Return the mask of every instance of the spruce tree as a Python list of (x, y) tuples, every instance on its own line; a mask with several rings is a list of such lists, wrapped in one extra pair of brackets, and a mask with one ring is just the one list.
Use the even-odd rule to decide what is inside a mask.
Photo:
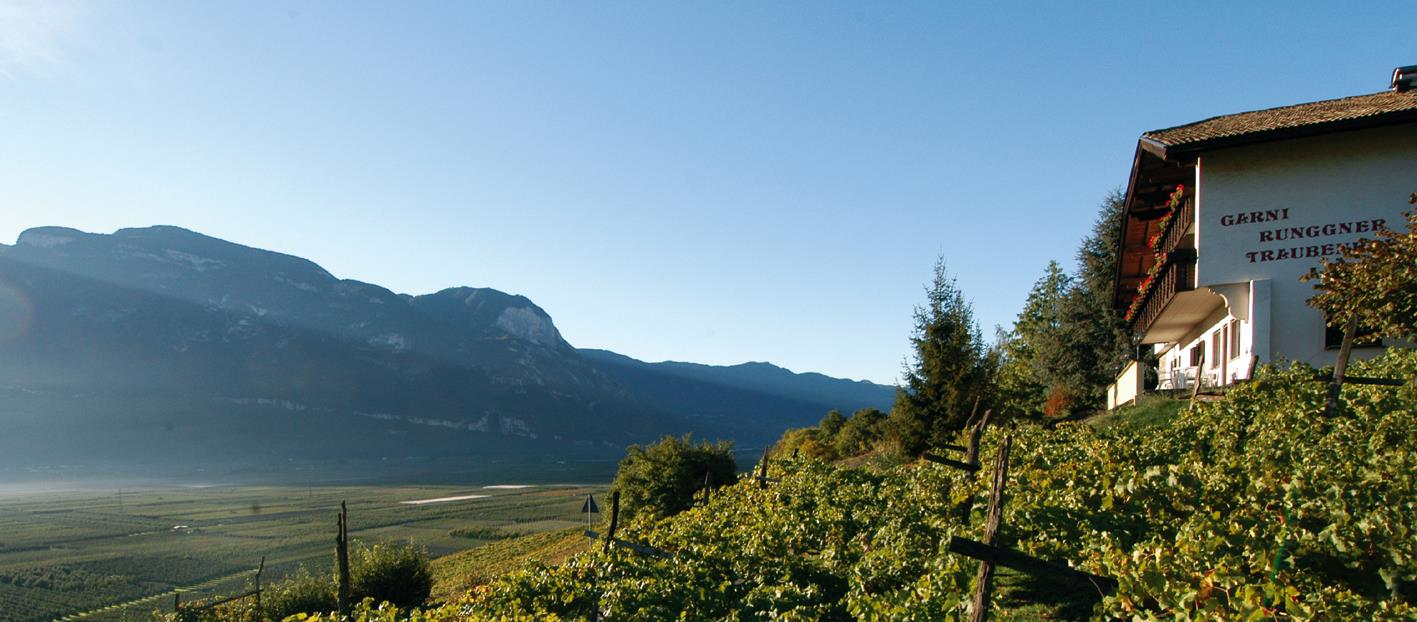
[(1042, 413), (1050, 392), (1066, 385), (1065, 375), (1072, 364), (1068, 343), (1063, 334), (1065, 303), (1075, 289), (1072, 279), (1056, 261), (1050, 261), (1043, 276), (1033, 286), (1011, 330), (1002, 340), (1003, 360), (998, 380), (1001, 405), (1009, 413), (1030, 415)]
[(903, 371), (903, 386), (898, 392), (892, 416), (903, 449), (915, 455), (932, 445), (949, 442), (954, 432), (962, 428), (976, 399), (988, 399), (991, 361), (974, 318), (972, 307), (947, 271), (944, 260), (940, 257), (935, 264), (932, 284), (926, 289), (926, 303), (916, 308), (914, 314), (915, 326), (911, 341), (913, 352)]
[(1135, 356), (1135, 341), (1114, 305), (1114, 290), (1120, 252), (1120, 228), (1125, 195), (1118, 189), (1108, 194), (1101, 204), (1091, 232), (1081, 243), (1077, 255), (1079, 270), (1076, 286), (1082, 291), (1078, 299), (1070, 301), (1067, 314), (1085, 336), (1079, 339), (1088, 346), (1089, 371), (1093, 374), (1087, 381), (1089, 385), (1088, 400), (1100, 403), (1106, 385), (1112, 381), (1125, 363)]
[(1081, 242), (1077, 251), (1078, 269), (1076, 276), (1067, 275), (1057, 262), (1051, 262), (1033, 288), (1014, 325), (1001, 339), (1003, 362), (998, 378), (1001, 404), (1008, 413), (1064, 415), (1101, 407), (1106, 387), (1133, 353), (1133, 341), (1113, 304), (1115, 276), (1119, 250), (1120, 219), (1125, 196), (1115, 190), (1104, 199), (1090, 233)]

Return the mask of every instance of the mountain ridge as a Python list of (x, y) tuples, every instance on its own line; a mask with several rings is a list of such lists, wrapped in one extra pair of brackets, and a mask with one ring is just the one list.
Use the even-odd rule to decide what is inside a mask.
[[(213, 458), (243, 456), (341, 458), (353, 451), (369, 456), (592, 452), (616, 455), (625, 444), (684, 432), (765, 443), (787, 427), (810, 424), (831, 406), (810, 388), (833, 380), (755, 364), (728, 371), (690, 363), (634, 369), (633, 359), (608, 361), (575, 349), (563, 338), (550, 315), (528, 298), (494, 289), (459, 286), (420, 295), (399, 294), (379, 285), (336, 277), (309, 259), (234, 243), (178, 227), (158, 226), (98, 234), (65, 227), (37, 227), (21, 233), (13, 246), (0, 245), (0, 396), (0, 418), (19, 430), (57, 438), (58, 456), (121, 455), (104, 447), (116, 438), (136, 447), (156, 438), (170, 438), (175, 451)], [(14, 435), (0, 446), (14, 462), (36, 453)], [(695, 399), (661, 400), (663, 382), (670, 382)]]

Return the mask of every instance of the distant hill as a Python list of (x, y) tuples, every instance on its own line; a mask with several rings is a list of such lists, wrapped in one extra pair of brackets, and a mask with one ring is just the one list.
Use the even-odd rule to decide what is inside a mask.
[(57, 226), (25, 230), (13, 246), (0, 245), (0, 425), (0, 469), (76, 463), (257, 463), (285, 460), (378, 460), (415, 456), (618, 455), (626, 444), (686, 432), (759, 444), (780, 435), (783, 426), (810, 424), (831, 406), (850, 410), (889, 390), (756, 364), (723, 368), (685, 364), (646, 364), (606, 352), (579, 352), (566, 342), (547, 313), (527, 298), (485, 288), (457, 287), (422, 296), (401, 295), (374, 284), (337, 278), (307, 259), (240, 245), (176, 227), (157, 226), (97, 235)]
[(679, 362), (649, 363), (605, 350), (581, 349), (580, 353), (643, 399), (660, 408), (749, 433), (763, 433), (814, 424), (829, 410), (836, 408), (847, 414), (862, 408), (890, 409), (895, 397), (895, 387), (860, 381), (843, 380), (815, 373), (796, 373), (769, 363), (753, 362), (729, 366), (717, 366)]

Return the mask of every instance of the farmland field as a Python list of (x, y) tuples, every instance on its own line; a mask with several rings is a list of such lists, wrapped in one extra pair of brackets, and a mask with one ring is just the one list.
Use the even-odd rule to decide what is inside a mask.
[(130, 488), (53, 490), (0, 488), (0, 622), (76, 619), (99, 621), (146, 619), (153, 610), (171, 608), (175, 592), (185, 601), (240, 591), (249, 582), (260, 559), (266, 557), (263, 581), (275, 580), (303, 565), (322, 573), (331, 565), (337, 507), (342, 500), (348, 502), (352, 540), (370, 542), (411, 540), (437, 557), (488, 544), (506, 536), (563, 530), (585, 524), (579, 510), (586, 494), (603, 492), (604, 485), (553, 483), (523, 485), (525, 481), (499, 480), (475, 484), (397, 485), (171, 485)]

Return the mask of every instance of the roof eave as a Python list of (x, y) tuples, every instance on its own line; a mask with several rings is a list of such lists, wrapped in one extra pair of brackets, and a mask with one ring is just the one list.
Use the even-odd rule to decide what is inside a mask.
[(1341, 132), (1359, 130), (1406, 123), (1417, 122), (1417, 108), (1368, 116), (1234, 135), (1172, 145), (1144, 135), (1139, 142), (1139, 146), (1164, 159), (1180, 160), (1194, 157), (1203, 152), (1242, 146)]

